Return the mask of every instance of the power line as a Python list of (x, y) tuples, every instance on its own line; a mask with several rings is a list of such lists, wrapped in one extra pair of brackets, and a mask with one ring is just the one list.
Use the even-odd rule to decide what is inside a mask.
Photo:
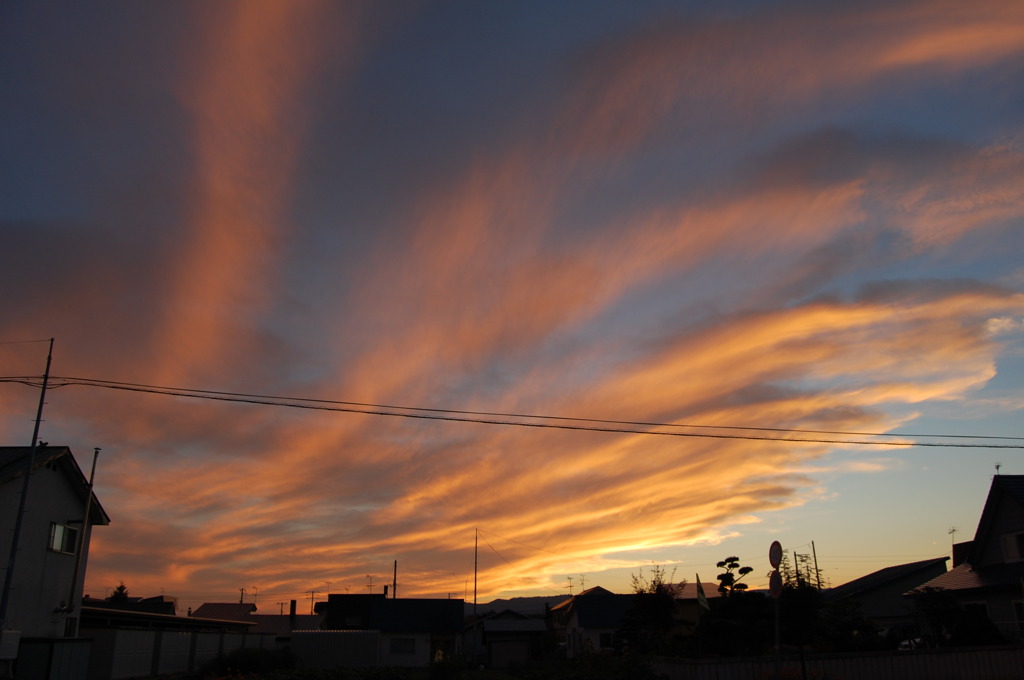
[(185, 388), (175, 388), (96, 379), (59, 377), (50, 379), (65, 380), (72, 384), (87, 384), (95, 386), (118, 386), (178, 391), (191, 393), (261, 399), (272, 399), (319, 404), (326, 404), (378, 409), (392, 409), (432, 413), (497, 417), (528, 418), (542, 420), (580, 422), (657, 427), (797, 433), (806, 434), (828, 434), (844, 436), (899, 437), (923, 437), (934, 438), (1015, 440), (1024, 441), (1024, 437), (980, 435), (910, 433), (889, 433), (804, 429), (674, 423), (604, 419), (513, 413), (431, 408), (348, 401), (279, 396)]
[(549, 590), (553, 590), (545, 586), (537, 579), (524, 574), (510, 561), (500, 553), (484, 538), (484, 542), (491, 550), (496, 555), (502, 560), (514, 571), (522, 578), (537, 584), (539, 586), (547, 588)]
[[(758, 441), (775, 441), (792, 443), (903, 447), (937, 447), (986, 449), (1024, 449), (1024, 445), (942, 442), (902, 441), (880, 441), (815, 437), (760, 436), (745, 434), (643, 430), (626, 427), (599, 427), (574, 423), (601, 423), (611, 425), (631, 425), (662, 428), (692, 428), (754, 432), (789, 432), (799, 434), (831, 434), (854, 437), (861, 436), (902, 438), (915, 437), (954, 439), (1024, 441), (1024, 437), (1005, 436), (846, 432), (757, 427), (725, 426), (629, 421), (440, 409), (294, 397), (290, 397), (159, 386), (87, 378), (51, 377), (51, 387), (81, 386), (209, 400), (325, 411), (494, 425), (609, 433)], [(13, 376), (0, 378), (0, 382), (18, 383), (38, 387), (41, 383), (38, 377)], [(496, 420), (492, 418), (527, 418), (542, 422), (530, 422), (518, 420)]]
[(563, 553), (559, 553), (543, 548), (535, 546), (503, 536), (497, 534), (483, 529), (478, 529), (479, 532), (489, 534), (498, 538), (535, 550), (550, 553), (550, 554), (562, 557), (570, 557)]

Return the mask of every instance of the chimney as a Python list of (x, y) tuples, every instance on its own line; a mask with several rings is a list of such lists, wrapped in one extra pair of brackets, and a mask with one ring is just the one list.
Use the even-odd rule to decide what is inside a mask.
[(388, 596), (388, 589), (389, 587), (386, 583), (383, 587), (383, 593), (385, 600)]
[(290, 600), (290, 607), (289, 614), (290, 618), (294, 619), (296, 615), (297, 601), (293, 599), (294, 600)]

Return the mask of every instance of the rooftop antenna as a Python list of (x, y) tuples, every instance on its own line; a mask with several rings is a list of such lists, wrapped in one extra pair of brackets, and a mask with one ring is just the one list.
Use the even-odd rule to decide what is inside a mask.
[(997, 477), (1000, 473), (1000, 469), (1002, 465), (1002, 463), (1000, 462), (996, 462), (994, 467), (995, 467)]
[(570, 596), (574, 595), (573, 594), (573, 581), (574, 581), (573, 577), (567, 577), (568, 581), (568, 588)]
[(958, 530), (958, 528), (954, 526), (955, 527), (950, 527), (950, 528), (947, 533), (952, 537), (951, 540), (951, 545), (955, 545), (955, 535)]
[(283, 616), (283, 608), (286, 603), (284, 602), (276, 602), (279, 606), (279, 614)]

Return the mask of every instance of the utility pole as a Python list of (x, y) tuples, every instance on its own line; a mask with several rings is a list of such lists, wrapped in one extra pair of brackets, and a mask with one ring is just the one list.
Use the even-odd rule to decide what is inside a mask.
[(816, 579), (817, 587), (819, 591), (822, 589), (821, 578), (821, 573), (819, 569), (816, 554), (815, 544), (813, 540), (811, 542), (812, 551), (814, 562), (814, 567)]
[(239, 604), (244, 603), (244, 596), (246, 593), (246, 589), (244, 588), (239, 588), (240, 594)]
[(68, 599), (67, 609), (71, 619), (71, 626), (68, 632), (69, 637), (78, 637), (79, 617), (74, 617), (75, 601), (77, 596), (78, 580), (81, 568), (82, 556), (86, 546), (86, 532), (90, 530), (89, 518), (92, 504), (94, 483), (98, 455), (101, 449), (95, 446), (90, 476), (88, 481), (86, 502), (85, 503), (81, 531), (76, 552), (74, 568)]
[(18, 510), (13, 532), (10, 552), (2, 592), (0, 596), (0, 631), (8, 630), (7, 612), (10, 600), (10, 593), (12, 585), (12, 580), (19, 544), (20, 535), (24, 517), (30, 479), (34, 465), (35, 456), (39, 443), (38, 438), (52, 360), (54, 338), (49, 338), (49, 347), (31, 443), (30, 451), (27, 457)]
[(473, 664), (477, 663), (477, 643), (482, 633), (478, 629), (477, 594), (478, 564), (478, 553), (479, 529), (475, 527), (474, 552), (474, 587), (473, 610), (473, 643), (471, 652)]

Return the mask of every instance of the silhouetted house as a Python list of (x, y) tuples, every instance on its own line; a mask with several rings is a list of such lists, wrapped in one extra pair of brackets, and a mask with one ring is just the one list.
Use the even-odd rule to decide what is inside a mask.
[(968, 544), (961, 544), (958, 557), (964, 555), (963, 560), (947, 572), (922, 584), (921, 588), (940, 588), (949, 592), (963, 608), (974, 614), (984, 614), (1007, 639), (1018, 640), (1024, 627), (1024, 524), (1024, 475), (996, 475), (993, 479), (973, 541)]
[(192, 612), (191, 616), (208, 619), (228, 621), (251, 621), (251, 615), (255, 614), (257, 608), (254, 603), (204, 603)]
[(883, 629), (914, 623), (912, 604), (904, 597), (905, 593), (946, 572), (947, 557), (941, 557), (888, 567), (833, 588), (826, 592), (825, 597), (828, 602), (847, 602), (855, 605), (863, 617)]
[(325, 631), (377, 631), (379, 635), (379, 659), (382, 666), (427, 666), (436, 658), (449, 658), (460, 652), (460, 635), (463, 625), (463, 599), (390, 599), (381, 594), (352, 595), (342, 594), (329, 594), (327, 604), (319, 609), (325, 614), (321, 628)]
[(636, 594), (616, 594), (598, 586), (584, 590), (550, 609), (549, 616), (552, 630), (558, 642), (563, 645), (568, 658), (574, 658), (586, 652), (611, 651), (619, 645), (618, 635), (636, 604)]
[(472, 654), (480, 662), (491, 668), (503, 669), (543, 658), (549, 637), (547, 624), (544, 619), (523, 614), (509, 609), (500, 612), (488, 614), (471, 623), (464, 628), (463, 648), (467, 654)]
[(82, 601), (82, 606), (100, 609), (110, 609), (124, 611), (157, 614), (172, 616), (176, 615), (177, 598), (162, 595), (150, 597), (129, 597), (124, 600), (101, 599), (85, 596)]
[(296, 600), (291, 600), (289, 614), (266, 615), (254, 614), (248, 617), (256, 622), (251, 632), (258, 634), (268, 634), (273, 635), (278, 643), (284, 643), (288, 641), (294, 631), (301, 631), (320, 630), (325, 615), (319, 613), (304, 615), (297, 614), (296, 607)]
[[(81, 609), (81, 596), (92, 526), (109, 524), (110, 519), (89, 488), (88, 482), (67, 446), (38, 446), (33, 457), (31, 447), (0, 447), (0, 582), (7, 582), (8, 561), (23, 493), (26, 472), (32, 460), (14, 567), (10, 575), (10, 587), (0, 594), (6, 614), (5, 620), (0, 623), (0, 666), (15, 656), (22, 656), (27, 642), (75, 637)], [(84, 522), (87, 500), (90, 510)], [(26, 661), (18, 658), (24, 668)]]
[[(673, 615), (672, 634), (688, 637), (695, 634), (702, 618), (707, 615), (700, 602), (696, 586), (688, 587), (683, 587), (676, 600)], [(723, 596), (715, 587), (705, 587), (705, 599), (711, 603), (713, 603)]]

